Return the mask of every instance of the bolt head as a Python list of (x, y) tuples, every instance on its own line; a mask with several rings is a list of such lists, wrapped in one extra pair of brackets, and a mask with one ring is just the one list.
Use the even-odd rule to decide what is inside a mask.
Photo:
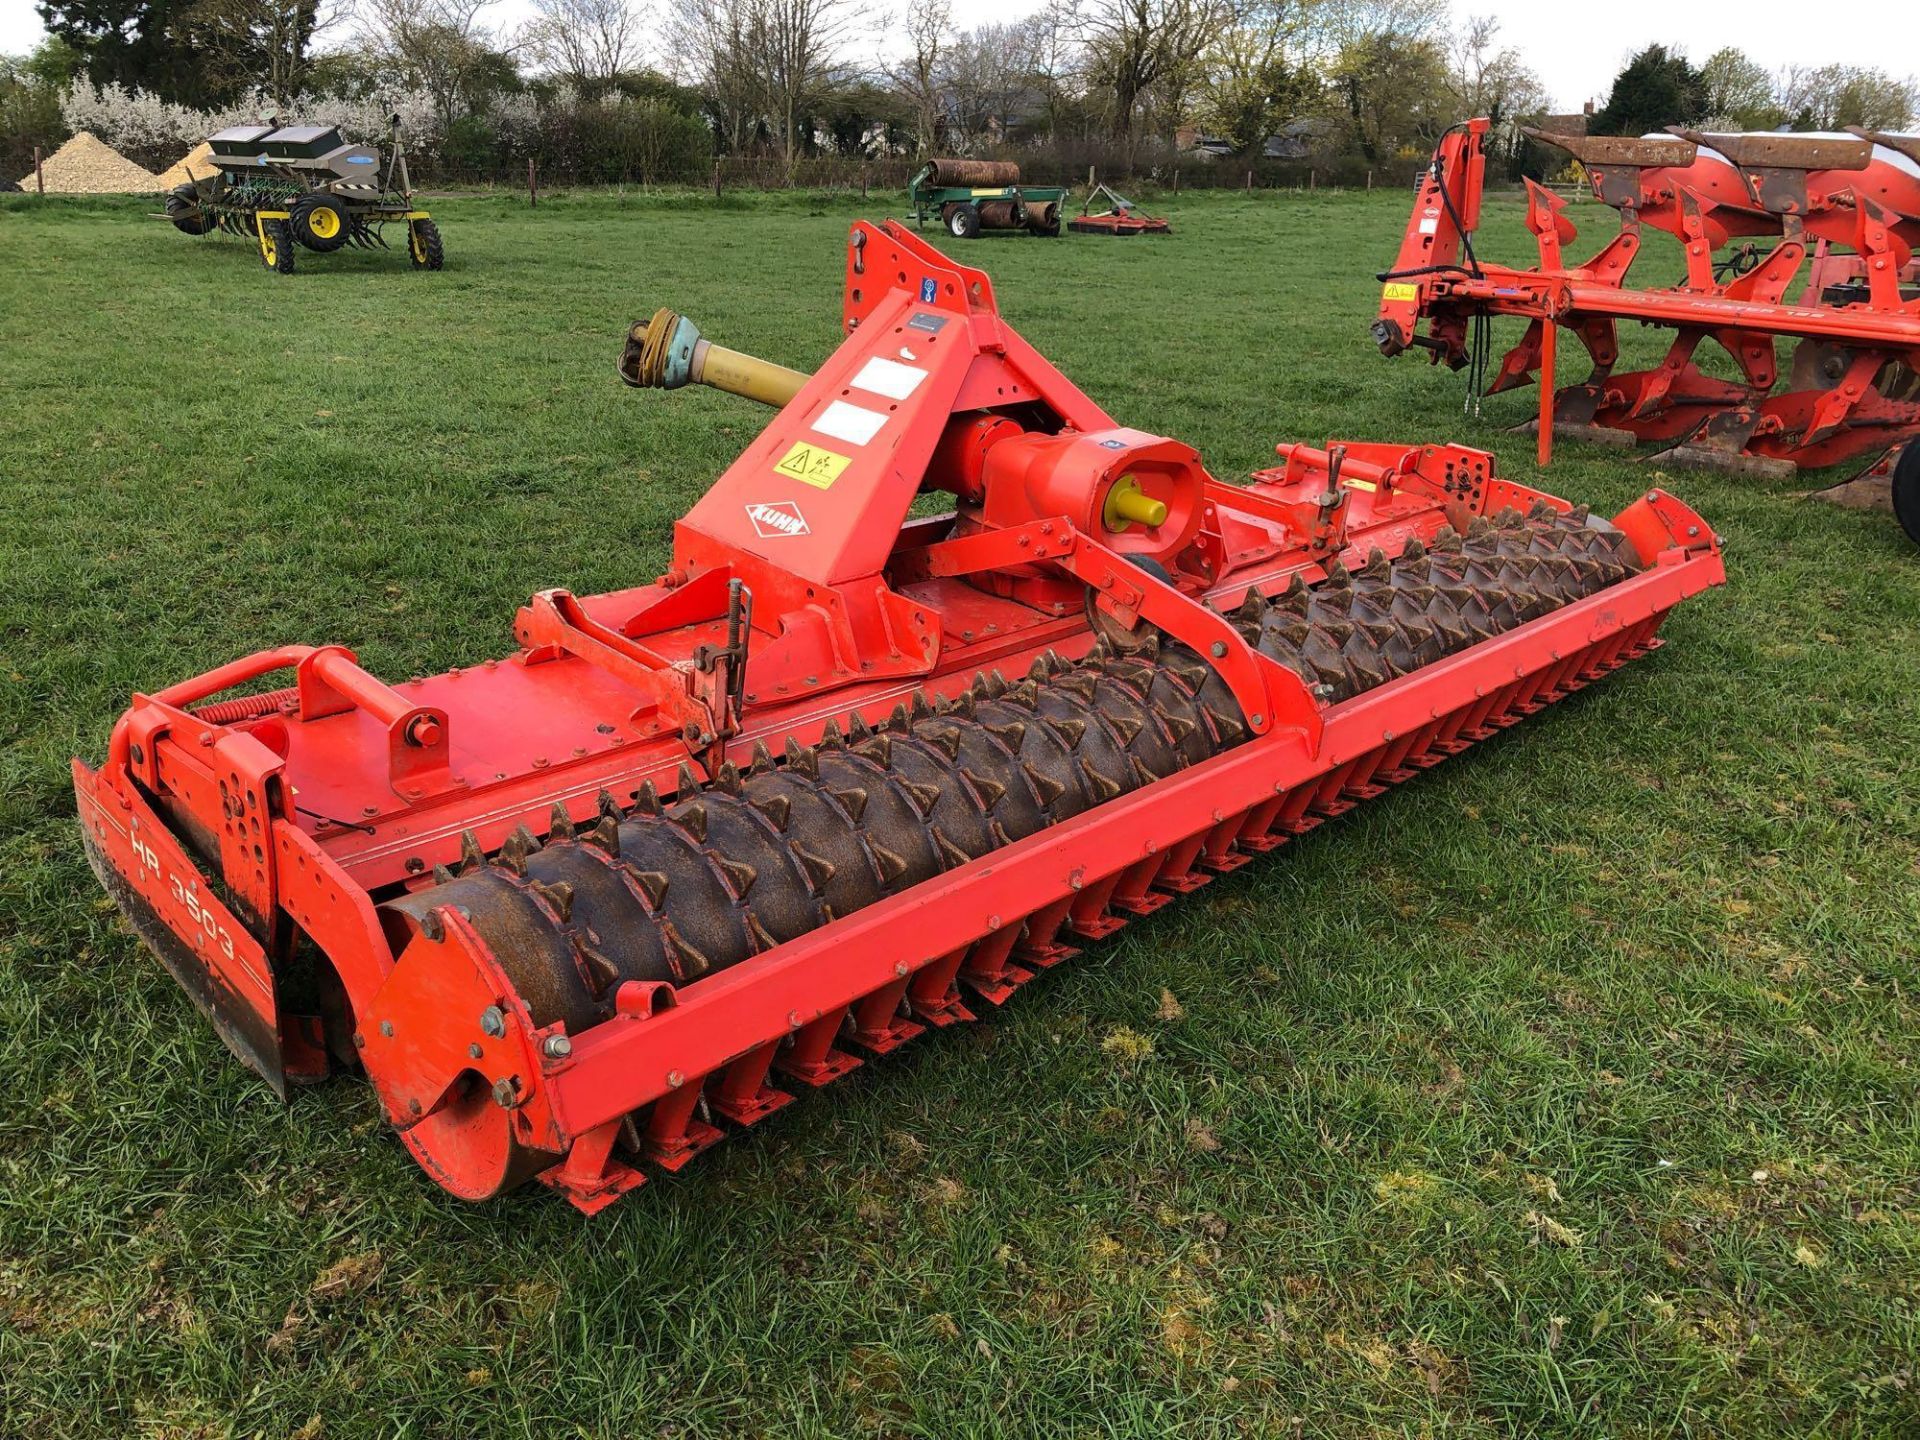
[(480, 1027), (485, 1034), (494, 1038), (499, 1038), (505, 1035), (505, 1017), (499, 1006), (489, 1006), (480, 1016)]
[(571, 1055), (573, 1048), (570, 1038), (564, 1034), (549, 1035), (543, 1042), (542, 1052), (548, 1059), (562, 1059)]
[(481, 1045), (477, 1042), (471, 1042), (468, 1048), (468, 1053), (471, 1058), (477, 1060), (483, 1057), (483, 1050)]
[(684, 1074), (678, 1070), (670, 1070), (665, 1078), (669, 1088), (678, 1089), (684, 1084)]
[(1210, 653), (1216, 658), (1224, 658), (1227, 653), (1227, 646), (1225, 642), (1220, 640), (1215, 640), (1210, 647)]
[(380, 1024), (379, 1028), (380, 1032), (383, 1037), (391, 1038), (394, 1034), (394, 1026), (390, 1020), (383, 1020)]
[(511, 1078), (501, 1078), (494, 1083), (491, 1090), (492, 1097), (497, 1105), (504, 1109), (513, 1109), (518, 1105), (520, 1097)]

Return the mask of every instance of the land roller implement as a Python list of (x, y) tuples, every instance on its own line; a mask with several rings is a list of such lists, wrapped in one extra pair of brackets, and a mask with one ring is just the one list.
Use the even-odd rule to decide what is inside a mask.
[[(1556, 433), (1613, 443), (1655, 445), (1662, 463), (1704, 466), (1769, 479), (1791, 479), (1802, 469), (1851, 463), (1868, 467), (1836, 499), (1878, 488), (1915, 540), (1920, 536), (1920, 356), (1920, 135), (1865, 131), (1819, 134), (1674, 132), (1642, 136), (1572, 136), (1526, 130), (1529, 139), (1571, 157), (1595, 199), (1619, 212), (1619, 229), (1588, 256), (1572, 250), (1579, 237), (1564, 197), (1529, 179), (1524, 222), (1537, 248), (1537, 265), (1522, 269), (1484, 260), (1473, 247), (1484, 195), (1486, 119), (1451, 128), (1423, 176), (1398, 255), (1387, 273), (1372, 337), (1388, 356), (1416, 348), (1467, 374), (1474, 395), (1539, 385), (1539, 456), (1545, 464)], [(1674, 332), (1658, 363), (1634, 370), (1623, 367), (1618, 328), (1628, 322)], [(1489, 322), (1504, 316), (1527, 322), (1519, 340), (1493, 364)], [(1588, 361), (1584, 376), (1559, 383), (1561, 331), (1578, 341)], [(1638, 283), (1656, 265), (1659, 284)]]
[(897, 225), (855, 224), (848, 245), (842, 343), (810, 374), (719, 346), (666, 309), (633, 326), (617, 364), (624, 381), (648, 389), (716, 387), (775, 408), (765, 428), (676, 526), (669, 569), (651, 582), (596, 597), (546, 589), (517, 613), (512, 654), (429, 678), (386, 683), (339, 645), (285, 645), (134, 698), (97, 768), (73, 765), (86, 851), (112, 896), (241, 1057), (277, 1089), (359, 1069), (418, 1163), (453, 1195), (479, 1201), (537, 1179), (589, 1212), (818, 1088), (927, 1033), (973, 1020), (1078, 951), (1651, 652), (1673, 606), (1724, 578), (1717, 537), (1687, 505), (1652, 489), (1608, 521), (1498, 474), (1491, 455), (1455, 445), (1287, 444), (1247, 484), (1216, 481), (1187, 444), (1123, 425), (1059, 373), (1001, 317), (986, 273), (951, 261)]

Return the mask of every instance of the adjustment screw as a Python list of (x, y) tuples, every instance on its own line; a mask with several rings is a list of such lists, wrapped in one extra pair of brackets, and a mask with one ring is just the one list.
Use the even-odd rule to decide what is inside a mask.
[(481, 1045), (477, 1042), (471, 1042), (468, 1048), (470, 1058), (477, 1060), (483, 1057), (483, 1050)]
[(480, 1016), (480, 1026), (484, 1034), (494, 1038), (499, 1038), (505, 1035), (505, 1017), (499, 1006), (489, 1006)]
[(514, 1109), (520, 1101), (514, 1082), (511, 1078), (502, 1078), (494, 1083), (491, 1090), (492, 1096), (496, 1104), (504, 1109)]
[(564, 1034), (549, 1035), (543, 1042), (542, 1052), (548, 1059), (563, 1059), (572, 1054), (573, 1047), (569, 1037)]

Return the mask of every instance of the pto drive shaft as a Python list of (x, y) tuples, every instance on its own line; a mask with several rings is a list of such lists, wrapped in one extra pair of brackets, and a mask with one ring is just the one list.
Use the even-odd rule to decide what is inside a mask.
[(804, 373), (713, 344), (702, 337), (692, 321), (664, 307), (647, 320), (632, 326), (617, 367), (622, 380), (630, 386), (675, 389), (691, 383), (702, 384), (777, 408), (787, 405), (811, 377)]

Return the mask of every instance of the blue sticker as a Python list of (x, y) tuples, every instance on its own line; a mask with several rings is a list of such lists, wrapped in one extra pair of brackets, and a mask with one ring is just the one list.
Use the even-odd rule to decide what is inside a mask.
[(920, 289), (920, 299), (922, 303), (930, 304), (934, 303), (937, 297), (937, 283), (932, 277), (924, 277), (921, 282)]
[(348, 163), (362, 165), (370, 165), (375, 163), (375, 158), (368, 155), (351, 155), (345, 158)]
[(1117, 439), (1106, 439), (1098, 442), (1101, 447), (1113, 450), (1120, 450), (1125, 448), (1125, 442)]

